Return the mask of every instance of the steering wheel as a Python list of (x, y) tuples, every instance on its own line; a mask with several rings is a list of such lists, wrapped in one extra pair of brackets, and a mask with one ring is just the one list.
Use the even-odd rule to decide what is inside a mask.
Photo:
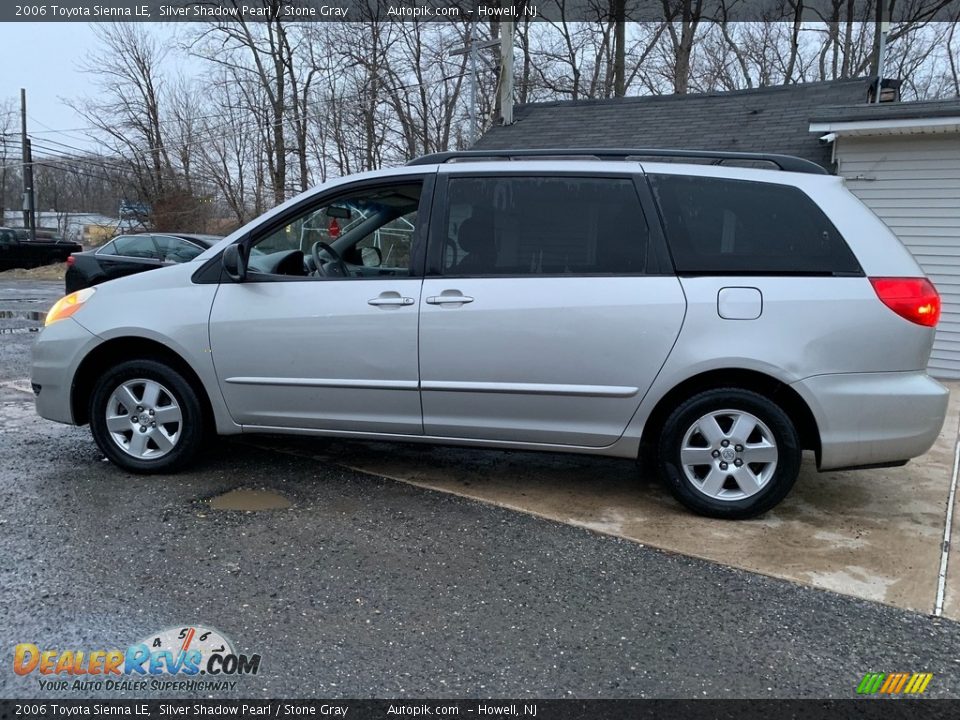
[[(349, 276), (349, 272), (342, 258), (336, 250), (326, 242), (320, 241), (316, 241), (311, 248), (311, 253), (316, 269), (317, 274), (322, 276), (333, 277), (340, 276), (345, 277)], [(329, 255), (332, 260), (332, 268), (325, 268), (325, 263), (321, 260), (320, 253), (321, 249)]]

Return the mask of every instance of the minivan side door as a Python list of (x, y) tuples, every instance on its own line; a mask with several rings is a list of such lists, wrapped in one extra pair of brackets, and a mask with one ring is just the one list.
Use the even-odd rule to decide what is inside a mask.
[(685, 310), (684, 292), (672, 271), (644, 178), (628, 174), (538, 174), (477, 172), (463, 166), (440, 167), (420, 316), (420, 364), (424, 433), (433, 436), (601, 447), (618, 440), (665, 361), (680, 330)]
[(244, 282), (221, 281), (208, 319), (213, 360), (226, 404), (235, 422), (250, 427), (411, 434), (422, 434), (418, 379), (417, 328), (424, 252), (418, 250), (427, 228), (432, 177), (404, 176), (397, 179), (361, 182), (317, 198), (276, 218), (252, 233), (248, 275)]

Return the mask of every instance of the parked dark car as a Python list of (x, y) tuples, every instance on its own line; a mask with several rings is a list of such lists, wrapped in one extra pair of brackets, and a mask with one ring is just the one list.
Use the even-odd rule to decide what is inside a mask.
[(220, 236), (173, 233), (144, 233), (118, 236), (95, 251), (73, 253), (67, 260), (68, 266), (65, 276), (65, 291), (69, 293), (116, 278), (192, 260), (219, 240)]
[(31, 268), (64, 261), (73, 253), (83, 251), (82, 245), (68, 241), (49, 231), (37, 230), (37, 240), (30, 240), (28, 231), (24, 229), (0, 227), (0, 271), (18, 268)]

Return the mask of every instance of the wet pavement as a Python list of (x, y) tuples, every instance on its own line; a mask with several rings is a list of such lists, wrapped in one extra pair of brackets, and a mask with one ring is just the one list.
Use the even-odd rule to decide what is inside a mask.
[[(960, 412), (960, 384), (953, 384), (948, 419), (934, 448), (927, 455), (898, 468), (818, 473), (811, 453), (806, 455), (797, 484), (779, 507), (759, 518), (737, 522), (706, 519), (685, 511), (643, 467), (619, 459), (539, 453), (491, 451), (341, 441), (329, 444), (319, 453), (314, 443), (298, 438), (272, 440), (267, 447), (471, 498), (657, 547), (908, 609), (934, 613), (937, 606), (947, 505), (954, 468)], [(960, 553), (948, 553), (950, 564), (943, 587), (943, 615), (960, 621)], [(960, 536), (955, 512), (953, 538)]]
[[(707, 522), (682, 513), (629, 462), (553, 455), (267, 438), (213, 443), (197, 468), (172, 477), (129, 476), (103, 460), (86, 430), (37, 419), (25, 383), (31, 333), (0, 335), (0, 651), (9, 654), (0, 666), (0, 697), (140, 696), (134, 692), (40, 690), (35, 676), (18, 677), (9, 670), (13, 645), (28, 641), (49, 648), (113, 649), (168, 628), (197, 624), (218, 629), (243, 652), (262, 654), (261, 671), (216, 696), (381, 697), (852, 697), (865, 672), (933, 672), (930, 697), (960, 697), (960, 623), (733, 568), (603, 533), (631, 531), (631, 522), (613, 514), (620, 505), (630, 514), (646, 496), (650, 525), (663, 535), (676, 524), (702, 544), (753, 555), (778, 542), (778, 528), (785, 526), (795, 568), (817, 568), (819, 550), (807, 553), (798, 528), (815, 487), (798, 489), (800, 502), (769, 525), (722, 523), (723, 535), (712, 535)], [(447, 482), (444, 493), (377, 475), (387, 463), (419, 470), (414, 481)], [(56, 298), (56, 285), (17, 283), (21, 296)], [(833, 544), (850, 558), (857, 516)], [(18, 292), (0, 281), (0, 310), (11, 310)], [(502, 497), (466, 498), (477, 487), (497, 486)], [(889, 565), (910, 565), (909, 554), (889, 553)], [(507, 491), (524, 512), (497, 506)], [(565, 522), (541, 518), (567, 508)], [(879, 532), (872, 524), (860, 529), (861, 537)], [(210, 694), (166, 692), (168, 698)], [(585, 503), (592, 488), (602, 500)]]
[[(0, 278), (0, 381), (21, 380), (29, 376), (29, 352), (33, 342), (33, 337), (42, 325), (46, 312), (53, 303), (63, 295), (63, 283), (42, 281), (5, 281)], [(5, 388), (0, 383), (0, 400), (4, 397)]]

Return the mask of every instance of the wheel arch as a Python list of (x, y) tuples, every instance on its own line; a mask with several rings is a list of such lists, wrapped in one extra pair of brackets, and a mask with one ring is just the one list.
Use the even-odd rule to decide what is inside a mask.
[(200, 401), (206, 427), (214, 427), (215, 418), (210, 398), (204, 385), (196, 371), (175, 351), (158, 341), (140, 337), (127, 336), (111, 339), (97, 346), (83, 359), (75, 374), (71, 389), (71, 409), (74, 421), (78, 426), (89, 422), (88, 408), (96, 380), (103, 372), (104, 368), (132, 359), (148, 359), (166, 363), (181, 374), (192, 387)]
[(641, 436), (641, 448), (655, 447), (660, 430), (672, 410), (685, 400), (703, 391), (722, 388), (736, 388), (751, 391), (763, 396), (780, 407), (794, 423), (803, 449), (814, 451), (819, 462), (821, 451), (819, 428), (814, 415), (807, 403), (796, 391), (784, 382), (762, 372), (738, 368), (709, 370), (687, 378), (676, 385), (662, 396), (646, 419)]

